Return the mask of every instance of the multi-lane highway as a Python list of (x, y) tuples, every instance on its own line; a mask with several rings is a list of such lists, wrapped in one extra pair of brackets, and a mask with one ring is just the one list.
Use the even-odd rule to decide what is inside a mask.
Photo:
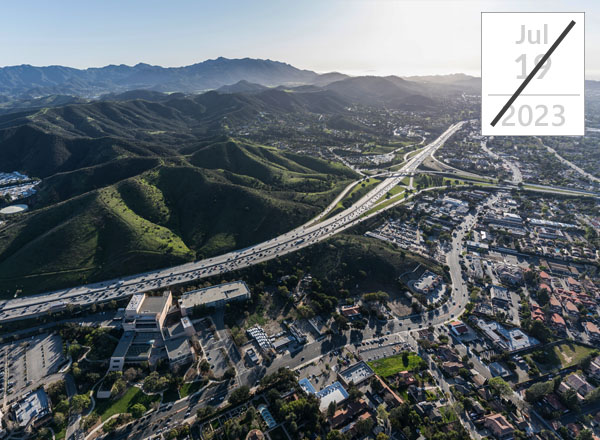
[(398, 171), (387, 174), (384, 180), (352, 206), (334, 216), (318, 222), (313, 221), (270, 240), (239, 250), (207, 259), (168, 268), (125, 277), (118, 279), (26, 297), (12, 299), (0, 304), (0, 320), (5, 321), (29, 318), (55, 310), (59, 310), (69, 304), (86, 306), (93, 303), (104, 302), (125, 297), (134, 293), (163, 288), (240, 269), (281, 256), (324, 240), (364, 220), (369, 210), (382, 200), (390, 190), (400, 183), (404, 177), (413, 175), (424, 160), (442, 146), (446, 140), (465, 123), (460, 122), (451, 126), (435, 140), (423, 148), (415, 155)]

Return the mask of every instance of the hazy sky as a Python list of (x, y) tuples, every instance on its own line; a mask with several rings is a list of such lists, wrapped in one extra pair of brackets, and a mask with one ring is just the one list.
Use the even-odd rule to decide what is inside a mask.
[(221, 56), (232, 58), (266, 58), (290, 63), (298, 67), (319, 71), (339, 71), (352, 74), (390, 74), (405, 75), (462, 72), (480, 75), (480, 12), (486, 11), (586, 11), (586, 64), (588, 78), (600, 79), (600, 1), (548, 1), (404, 0), (214, 0), (210, 1), (104, 0), (28, 0), (1, 3), (0, 65), (48, 65), (57, 64), (81, 68), (111, 64), (134, 64), (141, 62), (166, 66), (186, 65)]

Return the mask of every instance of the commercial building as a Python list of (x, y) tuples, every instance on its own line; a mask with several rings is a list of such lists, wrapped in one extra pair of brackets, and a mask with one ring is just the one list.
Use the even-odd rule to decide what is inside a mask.
[(510, 294), (507, 289), (500, 286), (492, 285), (490, 288), (490, 294), (492, 303), (496, 306), (504, 309), (508, 309), (511, 301)]
[(122, 371), (125, 363), (125, 359), (128, 351), (133, 341), (135, 336), (135, 332), (127, 331), (129, 332), (124, 332), (111, 357), (109, 365), (109, 371)]
[(370, 378), (374, 375), (374, 371), (372, 370), (370, 366), (363, 361), (361, 361), (351, 366), (346, 369), (339, 372), (338, 376), (341, 382), (348, 386), (352, 384), (357, 385)]
[(469, 332), (469, 330), (467, 326), (461, 321), (457, 321), (450, 322), (450, 329), (452, 333), (456, 336), (461, 336)]
[(345, 400), (349, 396), (347, 392), (340, 382), (336, 381), (315, 394), (320, 400), (320, 405), (319, 407), (321, 411), (325, 411), (333, 401), (334, 402), (339, 403)]
[(29, 395), (22, 400), (15, 404), (13, 408), (16, 423), (22, 428), (26, 428), (31, 424), (35, 426), (42, 422), (45, 417), (51, 414), (51, 410), (49, 398), (43, 388), (41, 388), (29, 394)]
[(123, 325), (124, 330), (140, 332), (147, 331), (153, 332), (163, 330), (164, 321), (173, 302), (171, 291), (167, 291), (161, 296), (151, 296), (147, 294), (137, 294), (133, 295), (125, 310)]
[(518, 352), (539, 344), (538, 340), (527, 335), (521, 330), (517, 328), (508, 329), (496, 322), (487, 322), (481, 319), (479, 319), (477, 323), (479, 327), (495, 346), (501, 350), (511, 352)]
[(189, 318), (177, 314), (177, 308), (173, 309), (173, 299), (171, 291), (167, 291), (159, 296), (153, 296), (146, 294), (134, 294), (124, 311), (123, 324), (124, 332), (110, 359), (109, 371), (121, 371), (126, 364), (138, 364), (142, 362), (148, 362), (152, 364), (160, 358), (166, 355), (172, 368), (177, 368), (182, 364), (192, 361), (194, 357), (194, 351), (188, 339), (195, 334), (195, 328)]
[(250, 292), (245, 282), (241, 281), (237, 281), (204, 288), (184, 293), (179, 301), (182, 315), (185, 316), (189, 315), (194, 307), (218, 307), (233, 301), (243, 301), (250, 298)]
[(165, 347), (171, 368), (175, 370), (179, 366), (187, 363), (193, 361), (194, 358), (192, 348), (188, 338), (184, 336), (165, 340)]

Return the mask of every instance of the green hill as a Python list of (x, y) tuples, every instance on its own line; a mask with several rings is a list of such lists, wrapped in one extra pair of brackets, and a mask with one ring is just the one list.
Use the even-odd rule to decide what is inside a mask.
[(102, 139), (59, 139), (45, 148), (56, 146), (54, 157), (58, 159), (40, 169), (51, 175), (43, 179), (37, 195), (31, 198), (31, 211), (11, 218), (0, 231), (0, 295), (9, 298), (17, 288), (28, 294), (167, 266), (222, 253), (265, 240), (307, 221), (325, 207), (354, 176), (352, 171), (325, 161), (279, 152), (275, 149), (220, 139), (197, 143), (184, 149), (152, 148), (141, 143)]

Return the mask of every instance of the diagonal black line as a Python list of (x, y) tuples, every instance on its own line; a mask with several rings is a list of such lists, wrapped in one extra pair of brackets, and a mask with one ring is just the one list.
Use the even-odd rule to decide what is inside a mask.
[(534, 68), (515, 92), (496, 116), (491, 123), (493, 128), (504, 114), (510, 107), (525, 88), (552, 54), (558, 46), (574, 26), (576, 23), (572, 20), (553, 44), (536, 65)]

